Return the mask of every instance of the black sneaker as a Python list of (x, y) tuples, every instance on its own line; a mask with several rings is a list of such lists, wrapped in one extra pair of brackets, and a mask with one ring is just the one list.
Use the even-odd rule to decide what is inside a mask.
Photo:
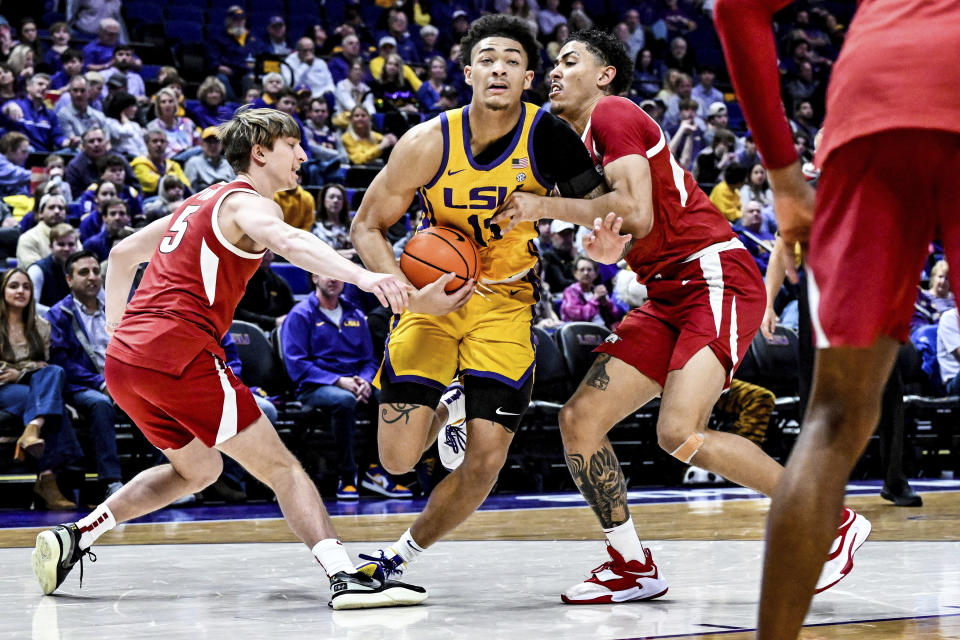
[(335, 610), (386, 607), (417, 605), (428, 597), (425, 588), (397, 581), (384, 579), (382, 571), (377, 571), (373, 563), (363, 566), (353, 573), (339, 572), (330, 578), (332, 598), (329, 604)]
[(52, 594), (61, 584), (79, 560), (81, 567), (80, 583), (82, 588), (83, 567), (82, 558), (89, 554), (91, 561), (96, 562), (96, 555), (89, 550), (81, 550), (79, 546), (80, 531), (75, 523), (69, 523), (41, 532), (37, 537), (35, 548), (32, 555), (33, 570), (44, 594)]

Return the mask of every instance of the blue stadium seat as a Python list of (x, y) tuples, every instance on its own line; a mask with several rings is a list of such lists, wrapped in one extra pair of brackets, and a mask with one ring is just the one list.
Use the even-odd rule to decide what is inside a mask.
[(193, 21), (201, 25), (205, 18), (203, 9), (195, 5), (190, 6), (178, 5), (173, 5), (164, 7), (163, 14), (166, 21)]
[(139, 2), (129, 2), (124, 5), (124, 14), (132, 29), (138, 25), (151, 24), (160, 24), (162, 21), (161, 15), (154, 4)]
[(286, 280), (295, 295), (300, 295), (310, 293), (313, 289), (309, 273), (298, 267), (289, 263), (275, 261), (271, 264), (271, 268), (279, 275)]
[(203, 28), (199, 22), (187, 20), (171, 20), (165, 23), (165, 29), (167, 37), (172, 43), (178, 43), (183, 42), (192, 43), (198, 43), (203, 42), (204, 38)]

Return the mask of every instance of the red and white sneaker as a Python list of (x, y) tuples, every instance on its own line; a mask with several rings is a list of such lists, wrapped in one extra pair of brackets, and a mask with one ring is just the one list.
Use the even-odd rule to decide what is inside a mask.
[(855, 553), (863, 544), (871, 532), (872, 526), (869, 520), (851, 509), (844, 507), (843, 522), (838, 530), (838, 534), (833, 543), (828, 558), (823, 567), (814, 592), (819, 593), (828, 589), (836, 584), (849, 574), (853, 567), (853, 557)]
[(667, 583), (660, 575), (649, 549), (644, 548), (645, 560), (644, 564), (635, 560), (628, 562), (607, 542), (607, 551), (612, 558), (591, 571), (591, 576), (586, 580), (568, 589), (561, 594), (561, 600), (568, 604), (605, 604), (639, 600), (648, 600), (660, 597), (669, 591)]

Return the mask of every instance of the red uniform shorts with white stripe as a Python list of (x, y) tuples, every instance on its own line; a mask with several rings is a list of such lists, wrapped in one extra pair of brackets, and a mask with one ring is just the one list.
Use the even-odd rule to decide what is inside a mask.
[(953, 132), (903, 129), (882, 132), (854, 139), (831, 152), (824, 162), (816, 196), (816, 212), (806, 261), (811, 318), (818, 347), (871, 347), (881, 334), (905, 343), (917, 293), (917, 285), (933, 239), (942, 239), (954, 292), (960, 287), (960, 180), (960, 135)]
[(105, 366), (105, 376), (110, 393), (119, 406), (126, 412), (153, 445), (161, 449), (180, 449), (196, 437), (209, 447), (221, 443), (249, 426), (260, 417), (261, 412), (251, 392), (218, 357), (202, 349), (179, 376), (135, 366), (108, 355)]
[(765, 291), (760, 273), (752, 257), (736, 239), (704, 250), (663, 272), (647, 283), (649, 299), (645, 304), (629, 313), (612, 336), (594, 351), (609, 354), (635, 367), (642, 373), (663, 386), (669, 372), (683, 367), (692, 356), (705, 347), (712, 350), (727, 372), (726, 387), (760, 326), (765, 308)]

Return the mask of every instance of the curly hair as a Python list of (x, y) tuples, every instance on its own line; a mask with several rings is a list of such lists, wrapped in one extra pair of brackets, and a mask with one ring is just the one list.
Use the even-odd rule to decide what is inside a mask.
[(527, 57), (527, 70), (535, 70), (539, 62), (540, 46), (528, 25), (524, 20), (508, 15), (493, 14), (484, 16), (473, 22), (468, 32), (461, 40), (460, 62), (462, 66), (468, 66), (472, 64), (472, 54), (475, 47), (482, 39), (490, 37), (502, 37), (516, 41), (520, 43)]
[(571, 42), (580, 42), (584, 44), (589, 52), (604, 66), (612, 66), (617, 70), (614, 78), (607, 88), (608, 94), (619, 95), (625, 92), (629, 87), (632, 81), (634, 65), (621, 41), (614, 34), (592, 29), (578, 31), (569, 36), (564, 44)]

